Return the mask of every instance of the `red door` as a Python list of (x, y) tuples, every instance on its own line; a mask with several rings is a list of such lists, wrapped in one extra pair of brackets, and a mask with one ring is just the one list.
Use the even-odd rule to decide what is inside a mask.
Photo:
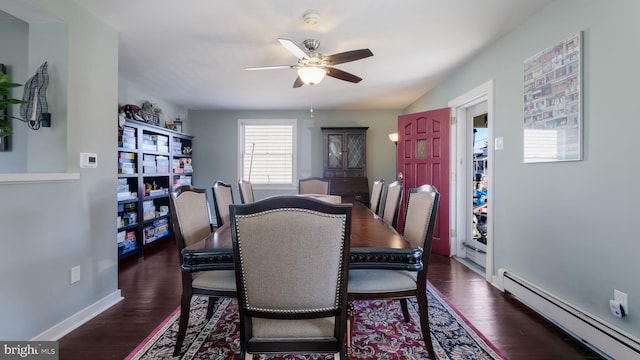
[(449, 219), (449, 180), (450, 108), (443, 108), (417, 113), (398, 116), (398, 147), (397, 172), (403, 174), (403, 194), (398, 223), (398, 229), (402, 232), (404, 219), (404, 212), (409, 189), (426, 184), (430, 184), (436, 187), (440, 194), (439, 206), (433, 238), (433, 252), (450, 256)]

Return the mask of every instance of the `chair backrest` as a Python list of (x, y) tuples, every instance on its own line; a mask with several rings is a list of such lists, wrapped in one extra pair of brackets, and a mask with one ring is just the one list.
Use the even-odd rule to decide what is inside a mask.
[(243, 179), (238, 180), (238, 187), (240, 195), (241, 202), (242, 204), (253, 203), (254, 201), (254, 197), (253, 190), (251, 182)]
[(231, 206), (231, 226), (240, 317), (241, 350), (254, 353), (311, 351), (342, 352), (345, 340), (347, 303), (346, 296), (351, 224), (351, 204), (332, 204), (314, 199), (295, 196), (279, 196), (269, 198), (249, 204)]
[(398, 213), (402, 195), (402, 183), (399, 181), (395, 181), (390, 183), (387, 188), (384, 209), (382, 216), (382, 220), (396, 228), (398, 217)]
[(231, 185), (228, 184), (221, 181), (216, 181), (212, 187), (212, 190), (214, 202), (214, 209), (216, 213), (216, 221), (218, 227), (223, 225), (229, 223), (229, 205), (233, 204), (233, 195)]
[(308, 178), (299, 180), (299, 194), (323, 194), (328, 195), (330, 192), (330, 180), (317, 177), (312, 177)]
[(177, 188), (171, 194), (170, 199), (170, 208), (173, 227), (179, 252), (185, 247), (203, 239), (213, 231), (210, 220), (210, 212), (207, 197), (206, 190), (197, 188), (190, 185), (182, 185)]
[(382, 192), (384, 188), (384, 179), (380, 179), (373, 182), (372, 190), (370, 200), (370, 210), (377, 214), (379, 210), (379, 208)]
[(427, 268), (431, 251), (434, 230), (439, 202), (439, 192), (431, 185), (426, 184), (409, 190), (408, 199), (406, 208), (403, 235), (405, 239), (412, 243), (414, 247), (422, 247), (423, 251), (422, 261), (425, 269)]

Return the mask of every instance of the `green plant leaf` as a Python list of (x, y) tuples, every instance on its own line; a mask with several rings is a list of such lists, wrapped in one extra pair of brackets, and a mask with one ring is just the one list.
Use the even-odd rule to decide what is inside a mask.
[(13, 133), (12, 129), (11, 118), (25, 122), (27, 121), (18, 117), (6, 114), (6, 110), (10, 105), (14, 105), (26, 103), (26, 101), (9, 97), (12, 89), (23, 85), (9, 82), (9, 78), (8, 74), (0, 73), (0, 138), (7, 137)]
[(12, 134), (12, 127), (9, 121), (0, 119), (0, 138), (2, 138), (8, 136)]

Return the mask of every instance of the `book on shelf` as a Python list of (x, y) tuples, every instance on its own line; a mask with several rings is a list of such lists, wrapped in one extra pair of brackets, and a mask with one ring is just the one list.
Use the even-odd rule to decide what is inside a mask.
[(124, 174), (131, 174), (135, 173), (136, 162), (134, 153), (120, 152), (118, 154), (118, 169), (119, 173)]
[(156, 156), (156, 164), (158, 173), (168, 173), (169, 171), (169, 158), (165, 156)]
[(118, 223), (118, 227), (123, 227), (135, 224), (137, 223), (137, 213), (135, 212), (126, 212), (119, 216), (118, 215), (119, 220)]
[(118, 171), (119, 174), (128, 175), (135, 174), (136, 169), (134, 168), (119, 168)]
[(173, 151), (171, 152), (175, 155), (181, 155), (182, 153), (182, 144), (180, 140), (176, 139), (177, 140), (174, 140), (172, 147)]
[(153, 163), (143, 163), (143, 173), (148, 174), (153, 174), (158, 173), (157, 166), (156, 168), (155, 162)]
[[(135, 211), (136, 209), (136, 205), (138, 205), (134, 202), (130, 203), (121, 204), (122, 206), (123, 211)], [(134, 193), (132, 193), (136, 195), (138, 194)]]
[(118, 248), (120, 253), (128, 252), (137, 248), (137, 244), (136, 240), (135, 231), (123, 231), (118, 233)]
[(137, 198), (137, 192), (132, 192), (129, 191), (125, 192), (118, 192), (117, 195), (117, 199), (118, 201), (127, 200), (133, 200)]
[(156, 216), (156, 208), (154, 203), (153, 200), (148, 200), (143, 202), (143, 217), (144, 221), (154, 219)]
[(169, 235), (168, 223), (163, 225), (155, 227), (154, 232), (155, 230), (155, 238), (158, 239), (163, 237)]
[(124, 159), (122, 158), (118, 160), (118, 166), (122, 168), (129, 167), (135, 167), (135, 160), (129, 159)]
[(161, 188), (160, 189), (150, 190), (148, 195), (151, 196), (158, 196), (167, 194), (167, 189)]
[(176, 174), (181, 174), (183, 173), (188, 174), (193, 172), (191, 158), (180, 158), (176, 159), (173, 159), (172, 164), (172, 172)]
[(145, 244), (147, 244), (155, 240), (155, 234), (154, 227), (152, 226), (148, 226), (143, 229), (143, 239)]
[(136, 146), (135, 143), (131, 143), (119, 141), (118, 146), (125, 149), (136, 150)]
[(127, 135), (126, 133), (122, 133), (124, 134), (118, 136), (118, 143), (119, 147), (130, 149), (136, 149), (136, 140), (135, 135)]
[(175, 186), (188, 185), (192, 185), (191, 180), (191, 176), (184, 175), (180, 175), (177, 177), (175, 177), (173, 181)]
[[(117, 197), (118, 201), (124, 200), (133, 199), (137, 198), (137, 192), (132, 192), (130, 188), (130, 186), (126, 179), (118, 179), (117, 192)], [(119, 208), (120, 210), (120, 205)]]
[(118, 152), (118, 158), (120, 159), (124, 159), (135, 160), (135, 153), (129, 152)]
[(159, 152), (163, 153), (167, 153), (169, 152), (169, 148), (168, 143), (169, 145), (169, 140), (168, 136), (160, 135), (152, 135), (152, 139), (153, 139), (156, 145), (156, 151)]
[(147, 244), (151, 242), (159, 239), (169, 234), (169, 226), (168, 219), (164, 218), (160, 219), (154, 220), (152, 225), (147, 226), (143, 229), (144, 239), (144, 243)]

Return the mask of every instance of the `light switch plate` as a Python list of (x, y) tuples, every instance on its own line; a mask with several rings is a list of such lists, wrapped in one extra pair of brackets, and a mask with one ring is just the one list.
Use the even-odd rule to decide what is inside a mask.
[(83, 168), (97, 168), (97, 154), (93, 153), (80, 153), (80, 167)]
[(494, 146), (495, 144), (494, 149), (497, 150), (503, 150), (503, 137), (497, 137), (496, 139), (495, 137)]

